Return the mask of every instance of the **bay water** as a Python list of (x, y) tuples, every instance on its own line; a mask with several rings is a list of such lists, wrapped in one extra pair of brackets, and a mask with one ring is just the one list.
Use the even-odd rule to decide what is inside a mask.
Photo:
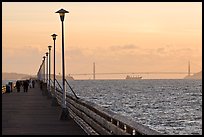
[[(95, 103), (107, 109), (119, 114), (129, 117), (133, 118), (135, 121), (161, 133), (167, 135), (202, 135), (202, 80), (173, 79), (144, 79), (140, 80), (67, 80), (75, 92), (77, 96), (84, 99)], [(73, 94), (67, 85), (66, 89), (69, 94)], [(6, 81), (2, 81), (2, 85), (7, 84), (10, 80)], [(60, 80), (59, 83), (63, 83)], [(16, 80), (12, 80), (14, 82)]]
[[(202, 80), (173, 79), (145, 79), (141, 80), (76, 80), (72, 80), (68, 81), (78, 97), (88, 100), (108, 109), (114, 112), (125, 116), (134, 118), (136, 122), (140, 123), (146, 126), (163, 134), (170, 135), (202, 135)], [(72, 94), (71, 90), (67, 87), (67, 92)]]

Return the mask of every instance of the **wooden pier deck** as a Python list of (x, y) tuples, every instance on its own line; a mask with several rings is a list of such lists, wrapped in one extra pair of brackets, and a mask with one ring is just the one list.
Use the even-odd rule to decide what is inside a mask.
[(61, 109), (60, 106), (51, 106), (51, 99), (48, 99), (47, 96), (42, 96), (42, 92), (37, 84), (35, 88), (30, 88), (29, 87), (28, 92), (23, 92), (23, 88), (18, 94), (14, 89), (14, 92), (10, 93), (6, 93), (2, 95), (2, 135), (87, 135), (79, 125), (77, 125), (73, 119), (66, 121), (60, 121), (59, 118), (60, 113)]

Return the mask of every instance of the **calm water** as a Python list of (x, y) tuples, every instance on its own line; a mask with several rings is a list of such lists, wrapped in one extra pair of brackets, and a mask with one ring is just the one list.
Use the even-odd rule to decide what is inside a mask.
[[(98, 80), (94, 81), (88, 80), (77, 80), (73, 81), (68, 81), (74, 90), (79, 97), (93, 102), (117, 113), (134, 118), (138, 122), (164, 134), (177, 135), (190, 135), (197, 134), (202, 135), (202, 80), (137, 80), (133, 81), (123, 80)], [(69, 94), (72, 91), (68, 90)]]

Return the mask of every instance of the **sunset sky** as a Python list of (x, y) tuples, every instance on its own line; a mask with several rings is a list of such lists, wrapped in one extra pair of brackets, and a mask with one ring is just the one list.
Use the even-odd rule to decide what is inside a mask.
[[(183, 72), (187, 72), (188, 62), (190, 59), (192, 72), (200, 72), (202, 68), (202, 2), (151, 2), (67, 2), (2, 2), (2, 72), (12, 72), (36, 75), (39, 67), (42, 62), (42, 58), (48, 50), (49, 45), (53, 46), (53, 41), (51, 35), (57, 33), (56, 48), (56, 74), (61, 73), (62, 48), (61, 45), (61, 23), (59, 15), (55, 12), (62, 8), (69, 11), (65, 16), (64, 26), (65, 28), (65, 57), (66, 75), (72, 73), (93, 73), (93, 62), (96, 62), (96, 73), (138, 72), (160, 71)], [(142, 77), (145, 78), (182, 78), (186, 75), (153, 75), (147, 74)], [(106, 78), (125, 78), (126, 75), (101, 75), (95, 77), (99, 79)], [(94, 76), (73, 76), (77, 79), (88, 79)], [(53, 61), (53, 47), (52, 49), (52, 63)], [(53, 72), (53, 65), (51, 71)]]

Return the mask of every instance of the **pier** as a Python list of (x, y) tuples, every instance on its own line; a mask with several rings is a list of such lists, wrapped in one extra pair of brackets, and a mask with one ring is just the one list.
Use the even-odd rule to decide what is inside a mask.
[(98, 105), (83, 99), (77, 98), (71, 94), (66, 94), (66, 107), (68, 108), (69, 114), (70, 119), (66, 120), (60, 120), (59, 116), (60, 116), (62, 97), (62, 93), (57, 87), (55, 93), (57, 100), (58, 105), (52, 105), (52, 97), (54, 94), (53, 86), (50, 94), (48, 89), (47, 91), (46, 83), (43, 83), (40, 89), (40, 81), (38, 81), (35, 88), (29, 88), (27, 93), (22, 91), (18, 92), (14, 91), (10, 93), (6, 93), (2, 94), (2, 134), (5, 135), (161, 135), (160, 133), (138, 123), (132, 119), (128, 117), (122, 116), (106, 109)]
[(51, 102), (46, 96), (42, 96), (41, 91), (38, 84), (37, 86), (37, 83), (35, 88), (30, 88), (29, 87), (28, 92), (23, 92), (23, 90), (21, 87), (21, 92), (16, 92), (16, 88), (12, 93), (6, 93), (2, 94), (2, 135), (86, 135), (86, 134), (82, 128), (72, 119), (68, 121), (61, 121), (58, 119), (60, 111), (60, 106), (51, 107)]

